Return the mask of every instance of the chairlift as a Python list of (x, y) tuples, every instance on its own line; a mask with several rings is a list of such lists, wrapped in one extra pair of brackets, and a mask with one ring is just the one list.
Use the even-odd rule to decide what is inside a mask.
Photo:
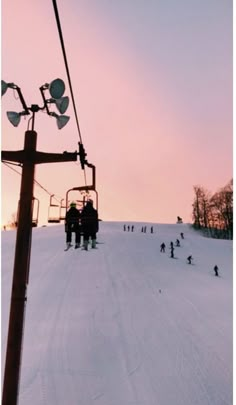
[[(92, 198), (91, 197), (89, 192), (91, 191), (95, 193), (96, 195), (96, 202), (95, 207), (98, 212), (98, 194), (96, 190), (96, 167), (93, 165), (87, 162), (86, 161), (86, 165), (91, 168), (92, 168), (92, 185), (86, 186), (81, 186), (72, 188), (67, 191), (66, 196), (66, 208), (68, 211), (69, 205), (69, 193), (72, 191), (78, 191), (82, 194), (85, 193), (85, 195), (83, 197), (83, 201), (79, 200), (77, 200), (77, 202), (81, 202), (83, 207), (88, 199)], [(89, 198), (88, 196), (89, 194)]]
[(83, 200), (76, 200), (76, 203), (80, 203), (82, 207), (80, 208), (84, 208), (83, 207), (90, 198), (91, 200), (91, 195), (89, 192), (89, 191), (93, 191), (96, 195), (96, 202), (95, 207), (97, 211), (98, 209), (98, 194), (96, 190), (91, 187), (93, 186), (78, 186), (80, 187), (75, 187), (68, 190), (66, 194), (66, 204), (67, 210), (69, 207), (69, 202), (70, 204), (69, 197), (69, 193), (73, 191), (78, 191), (82, 194), (83, 192), (87, 193), (83, 196)]
[(60, 218), (61, 214), (60, 213), (61, 209), (61, 205), (60, 204), (56, 204), (52, 202), (54, 195), (54, 194), (50, 196), (50, 203), (48, 211), (48, 223), (60, 223)]
[[(60, 221), (65, 220), (65, 219), (67, 208), (66, 204), (64, 203), (64, 199), (61, 199), (60, 206)], [(63, 211), (64, 209), (64, 213)]]
[[(36, 227), (38, 226), (39, 208), (39, 199), (35, 197), (33, 197), (32, 204), (32, 227)], [(17, 214), (15, 224), (16, 228), (18, 225), (19, 211), (19, 207), (20, 201), (18, 203)], [(37, 201), (37, 206), (35, 205), (35, 201)]]
[[(33, 214), (32, 223), (32, 227), (37, 227), (38, 225), (39, 209), (39, 199), (34, 197), (33, 198)], [(35, 204), (36, 201), (36, 206)]]

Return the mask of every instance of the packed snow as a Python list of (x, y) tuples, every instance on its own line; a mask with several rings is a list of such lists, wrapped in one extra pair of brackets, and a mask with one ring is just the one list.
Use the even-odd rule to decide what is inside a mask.
[[(62, 225), (33, 229), (30, 273), (28, 289), (19, 396), (19, 405), (222, 405), (232, 405), (233, 329), (232, 241), (205, 238), (186, 224), (154, 224), (132, 223), (135, 231), (124, 231), (122, 222), (100, 222), (97, 249), (81, 250), (72, 248), (65, 253), (65, 233)], [(16, 231), (2, 232), (2, 380), (4, 371)], [(170, 242), (175, 242), (177, 237), (180, 241), (180, 247), (175, 247), (174, 258), (170, 258)], [(160, 253), (160, 245), (163, 241), (166, 245), (166, 253)], [(213, 269), (217, 263), (220, 277), (215, 276)], [(188, 264), (186, 258), (193, 255), (193, 264)], [(145, 224), (147, 228), (146, 234), (140, 230)], [(180, 239), (180, 232), (184, 232), (184, 239)], [(155, 232), (149, 232), (152, 225)]]

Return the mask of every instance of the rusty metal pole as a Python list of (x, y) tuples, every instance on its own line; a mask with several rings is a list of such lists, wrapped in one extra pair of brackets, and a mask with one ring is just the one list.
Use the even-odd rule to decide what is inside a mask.
[(27, 298), (27, 289), (30, 261), (31, 244), (33, 207), (32, 203), (33, 199), (34, 173), (35, 168), (34, 153), (36, 151), (37, 135), (36, 131), (25, 131), (25, 136), (24, 151), (26, 152), (27, 158), (23, 165), (19, 206), (19, 211), (14, 263), (13, 276), (11, 299), (9, 323), (6, 358), (3, 391), (2, 405), (16, 405), (18, 398), (22, 346), (25, 311), (25, 306)]

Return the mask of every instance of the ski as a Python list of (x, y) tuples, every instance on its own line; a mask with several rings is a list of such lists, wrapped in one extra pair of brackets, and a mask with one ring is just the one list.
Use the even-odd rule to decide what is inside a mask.
[(68, 251), (73, 245), (70, 245), (66, 247), (67, 248), (63, 250), (65, 251)]

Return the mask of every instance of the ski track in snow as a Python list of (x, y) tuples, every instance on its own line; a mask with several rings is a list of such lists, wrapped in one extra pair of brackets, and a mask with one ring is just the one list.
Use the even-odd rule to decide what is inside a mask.
[[(154, 225), (154, 234), (140, 232), (141, 224), (135, 224), (135, 232), (123, 232), (123, 223), (101, 223), (98, 240), (102, 241), (97, 250), (84, 251), (72, 249), (65, 253), (63, 249), (65, 237), (62, 226), (34, 230), (24, 338), (19, 405), (168, 405), (232, 405), (232, 257), (231, 242), (203, 238), (185, 225)], [(6, 269), (3, 261), (3, 302), (2, 347), (5, 353), (7, 326), (5, 322), (8, 318), (12, 257), (8, 252), (14, 251), (14, 240), (10, 238), (10, 231), (3, 234), (3, 247), (6, 239), (7, 249), (5, 253)], [(185, 232), (185, 239), (181, 241), (181, 248), (175, 247), (176, 260), (169, 259), (169, 242), (175, 241), (181, 231)], [(212, 269), (215, 263), (219, 264), (221, 279), (212, 276)], [(193, 254), (195, 266), (186, 265), (186, 256)], [(166, 253), (160, 253), (160, 244), (163, 240), (166, 245)]]

